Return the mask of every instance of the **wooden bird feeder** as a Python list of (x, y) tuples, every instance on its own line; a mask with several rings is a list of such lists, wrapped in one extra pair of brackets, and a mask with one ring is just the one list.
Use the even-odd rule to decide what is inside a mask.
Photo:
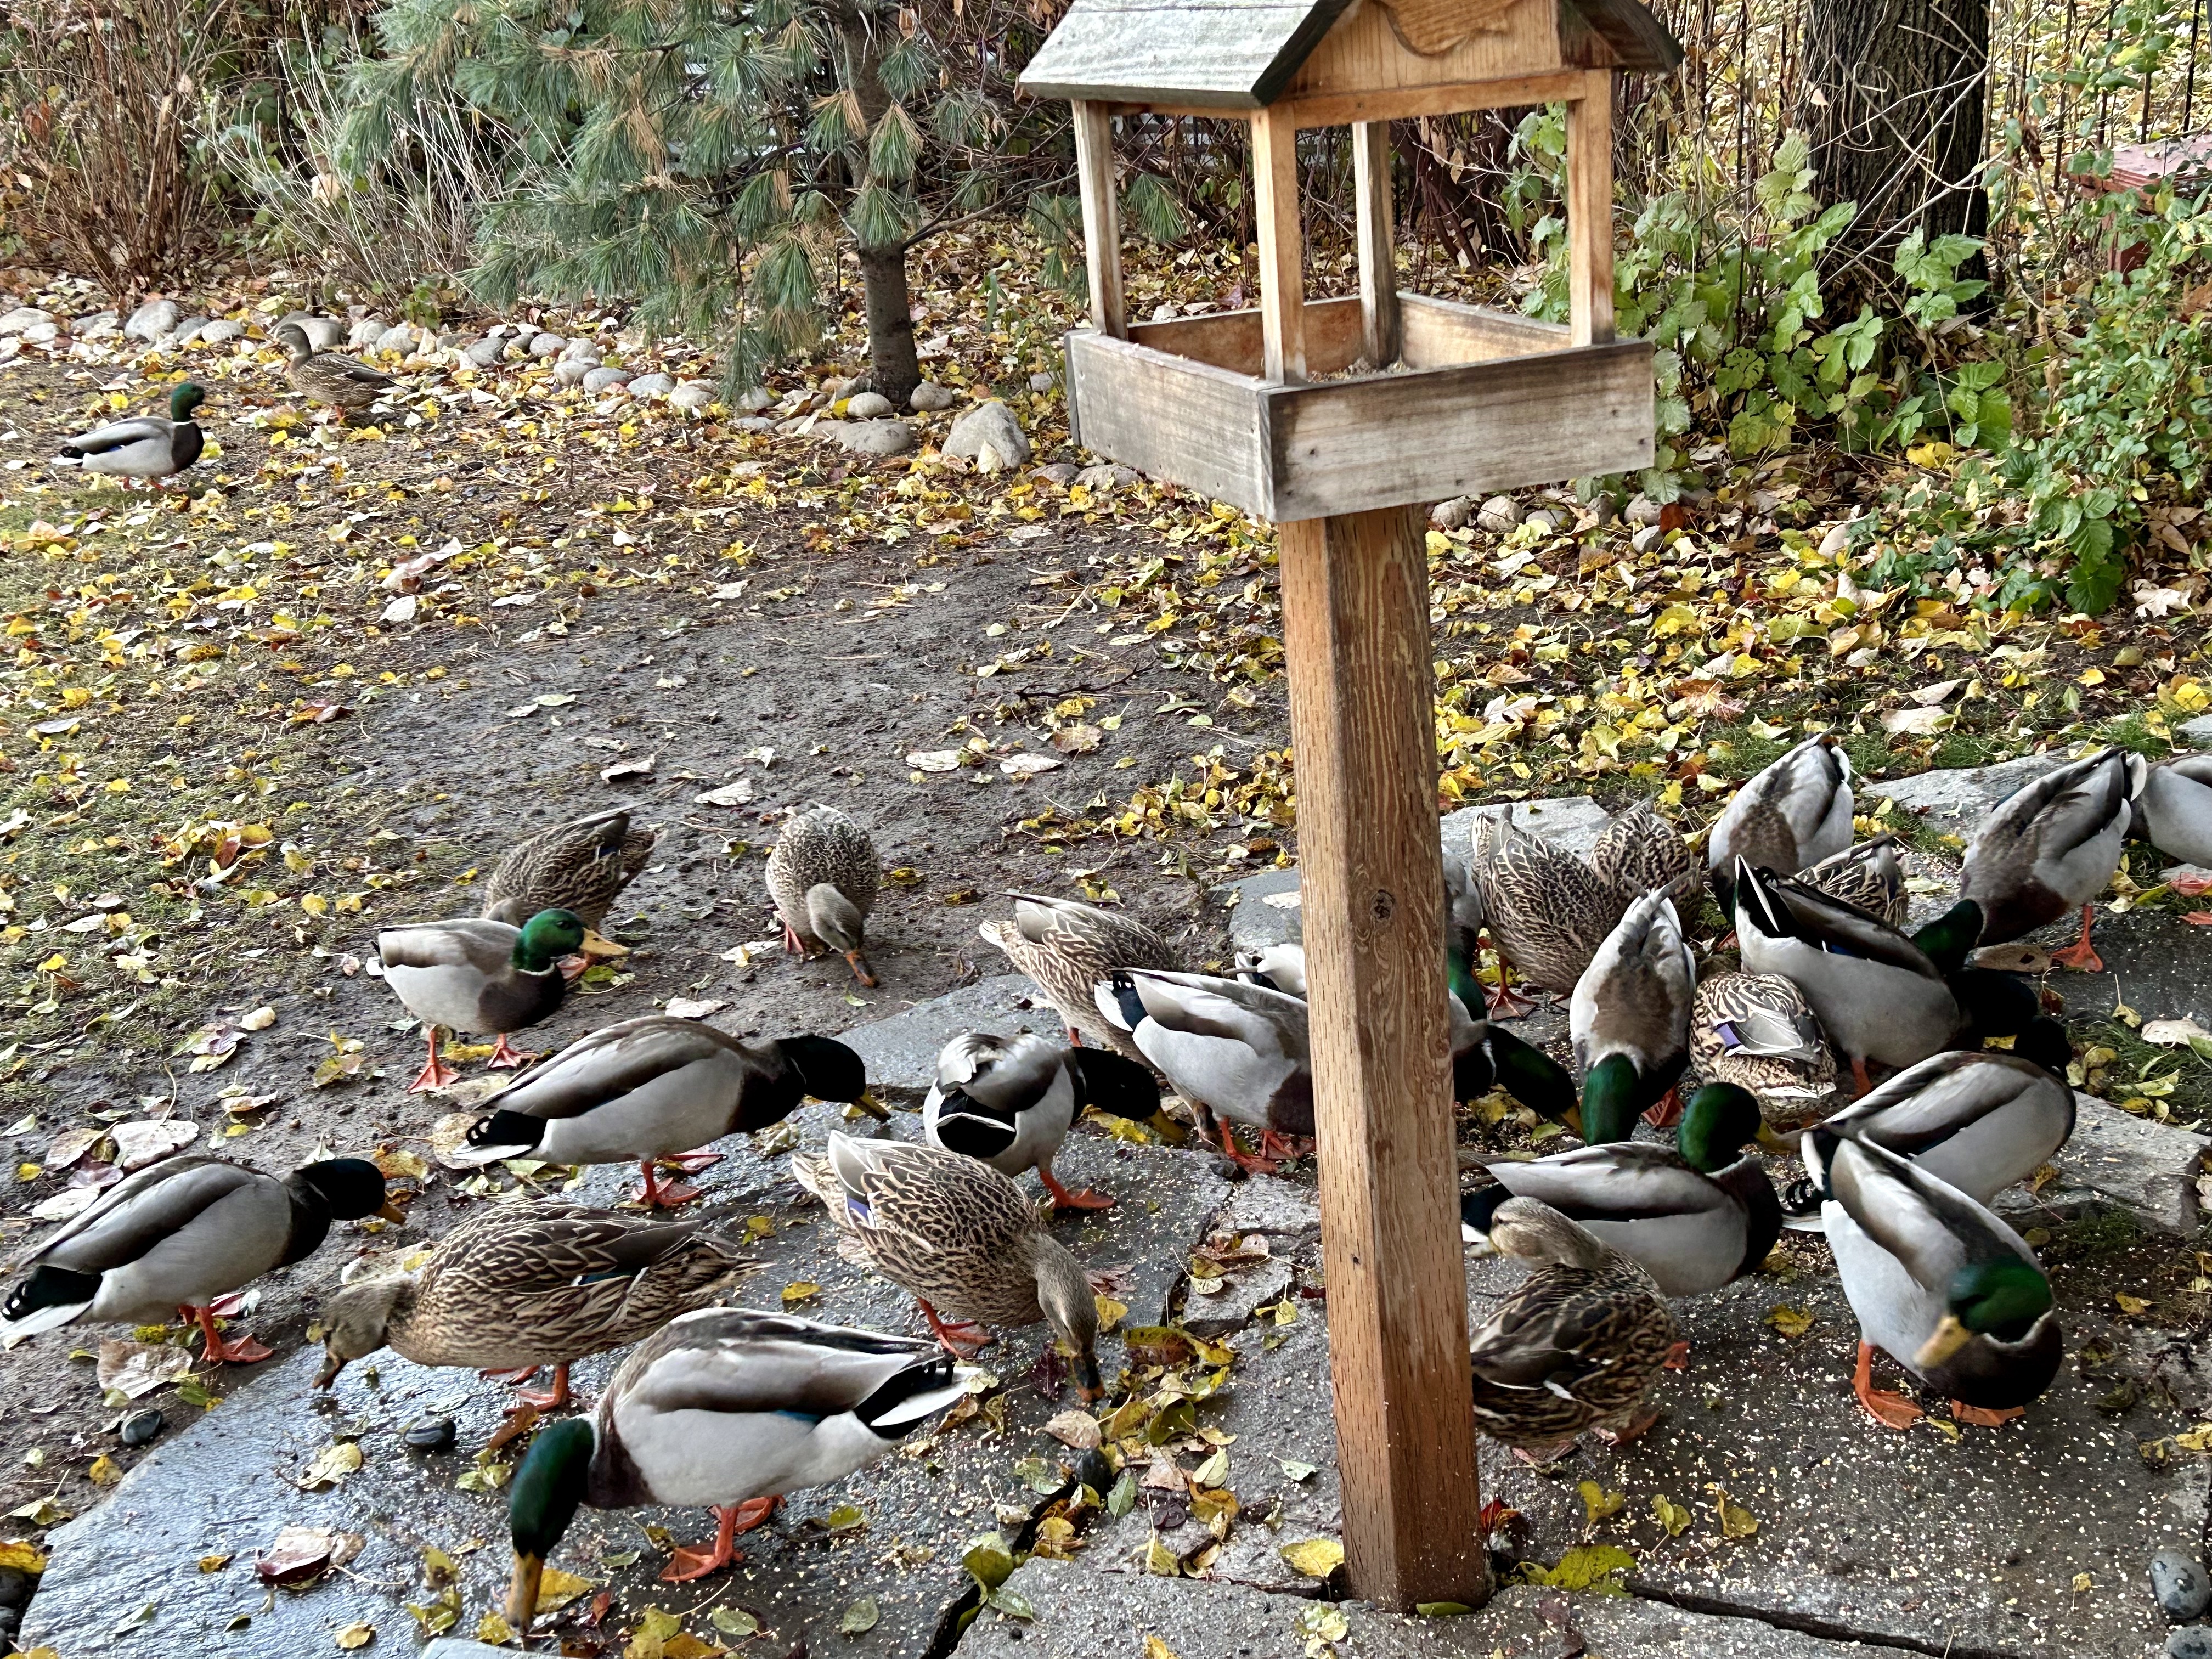
[[(1073, 100), (1092, 316), (1066, 339), (1071, 428), (1086, 448), (1277, 522), (1296, 762), (1328, 1305), (1347, 1567), (1355, 1594), (1380, 1603), (1479, 1602), (1488, 1591), (1470, 1399), (1447, 1021), (1423, 502), (1650, 465), (1656, 407), (1648, 344), (1613, 335), (1611, 108), (1616, 72), (1673, 70), (1681, 48), (1636, 0), (1075, 0), (1019, 80), (1023, 92)], [(1566, 104), (1571, 321), (1565, 326), (1399, 290), (1395, 275), (1389, 121), (1556, 100)], [(1124, 311), (1111, 120), (1139, 114), (1243, 118), (1250, 124), (1261, 284), (1258, 308), (1133, 325)], [(1305, 302), (1296, 138), (1301, 129), (1352, 127), (1360, 280), (1358, 297)]]

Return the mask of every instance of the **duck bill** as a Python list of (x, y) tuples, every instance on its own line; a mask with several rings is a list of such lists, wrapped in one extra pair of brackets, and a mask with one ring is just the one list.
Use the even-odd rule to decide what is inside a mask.
[(1480, 1260), (1501, 1255), (1488, 1233), (1480, 1231), (1462, 1222), (1461, 1228), (1461, 1237), (1464, 1253), (1468, 1259)]
[(344, 1358), (332, 1352), (326, 1350), (325, 1359), (317, 1375), (314, 1386), (319, 1389), (327, 1389), (332, 1385), (346, 1362)]
[(1914, 1356), (1913, 1369), (1923, 1372), (1943, 1364), (1970, 1341), (1973, 1334), (1954, 1315), (1947, 1313), (1935, 1331)]
[(387, 1198), (375, 1212), (376, 1216), (387, 1222), (404, 1224), (407, 1218), (405, 1212), (392, 1200)]
[(526, 1639), (535, 1613), (544, 1563), (540, 1556), (517, 1553), (514, 1559), (514, 1570), (505, 1609), (507, 1620), (515, 1627), (519, 1639)]
[(890, 1110), (874, 1097), (872, 1092), (863, 1091), (851, 1103), (879, 1121), (890, 1121), (892, 1115)]
[(872, 988), (878, 986), (878, 981), (860, 950), (856, 948), (844, 953), (855, 977), (863, 985)]
[(1103, 1397), (1104, 1389), (1099, 1368), (1095, 1357), (1087, 1353), (1079, 1358), (1078, 1375), (1074, 1391), (1079, 1401), (1087, 1406), (1097, 1402)]

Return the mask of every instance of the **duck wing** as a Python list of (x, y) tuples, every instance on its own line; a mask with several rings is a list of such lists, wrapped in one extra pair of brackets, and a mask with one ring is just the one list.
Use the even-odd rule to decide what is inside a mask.
[(207, 1157), (172, 1158), (125, 1177), (86, 1212), (67, 1224), (32, 1258), (34, 1263), (92, 1273), (112, 1271), (140, 1259), (156, 1246), (184, 1231), (217, 1204), (242, 1190), (265, 1188), (268, 1200), (289, 1225), (290, 1199), (279, 1181), (235, 1164)]
[(491, 1103), (499, 1110), (550, 1120), (575, 1118), (629, 1095), (654, 1081), (695, 1063), (732, 1056), (750, 1058), (739, 1040), (702, 1020), (655, 1014), (618, 1023), (587, 1035), (498, 1095)]
[(427, 969), (459, 968), (490, 976), (504, 974), (511, 966), (520, 929), (507, 923), (480, 918), (462, 918), (395, 927), (380, 930), (377, 936), (378, 952), (384, 967)]
[[(2141, 757), (2117, 749), (2057, 769), (2027, 784), (1999, 804), (1965, 849), (1960, 895), (1980, 901), (1990, 915), (1984, 942), (2001, 942), (2040, 924), (2045, 910), (2062, 911), (2091, 900), (2109, 881), (2118, 864), (2123, 839), (2133, 819), (2133, 800), (2142, 790), (2147, 767)], [(2022, 890), (2032, 884), (2044, 888), (2049, 897), (2042, 900)]]
[(1788, 750), (1741, 788), (1715, 824), (1708, 841), (1708, 865), (1717, 880), (1730, 881), (1737, 857), (1787, 875), (1844, 849), (1850, 844), (1854, 803), (1850, 761), (1833, 734), (1821, 732)]
[(1042, 1103), (1061, 1078), (1061, 1050), (1047, 1040), (1027, 1032), (1010, 1041), (987, 1033), (971, 1032), (957, 1035), (940, 1053), (936, 1079), (923, 1105), (925, 1136), (934, 1145), (986, 1161), (1010, 1151), (1019, 1136), (1018, 1118)]
[(61, 456), (78, 460), (110, 454), (142, 444), (157, 446), (164, 454), (169, 450), (177, 426), (164, 417), (142, 416), (112, 423), (63, 441), (58, 450)]

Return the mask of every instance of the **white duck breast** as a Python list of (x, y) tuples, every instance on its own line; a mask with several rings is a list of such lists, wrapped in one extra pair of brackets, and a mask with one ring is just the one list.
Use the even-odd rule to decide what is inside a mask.
[(1838, 1136), (1881, 1146), (1982, 1203), (2041, 1168), (2066, 1143), (2075, 1124), (2074, 1092), (2063, 1081), (2033, 1062), (1998, 1053), (1941, 1053), (1902, 1072), (1819, 1127)]
[(2179, 757), (2149, 769), (2138, 805), (2148, 839), (2161, 852), (2195, 866), (2212, 870), (2212, 754), (2199, 753)]
[(1769, 765), (1739, 790), (1714, 826), (1707, 842), (1710, 868), (1726, 877), (1737, 856), (1747, 857), (1753, 865), (1787, 875), (1844, 851), (1850, 844), (1854, 805), (1850, 761), (1832, 735), (1823, 733), (1802, 742)]
[(971, 1031), (955, 1037), (940, 1054), (937, 1075), (922, 1108), (925, 1136), (932, 1145), (981, 1159), (1012, 1176), (1050, 1159), (1064, 1140), (1078, 1111), (1075, 1090), (1058, 1045), (1032, 1032), (1006, 1039)]

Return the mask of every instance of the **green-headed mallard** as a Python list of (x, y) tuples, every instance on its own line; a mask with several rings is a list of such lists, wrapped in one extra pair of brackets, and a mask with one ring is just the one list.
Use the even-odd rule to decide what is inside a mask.
[(1475, 1018), (1459, 994), (1447, 993), (1447, 1010), (1453, 1062), (1454, 1100), (1468, 1103), (1498, 1088), (1540, 1115), (1581, 1133), (1580, 1103), (1572, 1076), (1556, 1060), (1489, 1018)]
[(1444, 902), (1443, 925), (1449, 986), (1470, 1012), (1476, 1006), (1480, 988), (1476, 977), (1481, 933), (1487, 918), (1481, 890), (1470, 863), (1448, 848), (1443, 854)]
[(1902, 1069), (1947, 1048), (1967, 1023), (1945, 975), (1923, 946), (1865, 912), (1739, 859), (1735, 880), (1735, 923), (1746, 969), (1788, 979), (1805, 995), (1827, 1036), (1851, 1064), (1860, 1094), (1871, 1085), (1866, 1071), (1869, 1061)]
[(1088, 1106), (1141, 1121), (1159, 1110), (1159, 1088), (1150, 1069), (1110, 1051), (1062, 1046), (1030, 1032), (1006, 1037), (972, 1030), (954, 1036), (939, 1053), (935, 1077), (923, 1104), (924, 1134), (933, 1146), (981, 1159), (1011, 1177), (1033, 1168), (1057, 1206), (1082, 1209), (1109, 1208), (1113, 1199), (1087, 1189), (1070, 1191), (1055, 1178), (1051, 1164), (1079, 1113)]
[(556, 908), (573, 912), (592, 930), (600, 927), (618, 894), (644, 869), (659, 840), (658, 831), (642, 825), (633, 827), (629, 810), (617, 807), (551, 826), (517, 843), (503, 857), (487, 884), (483, 916), (519, 926), (542, 909)]
[(203, 453), (204, 434), (191, 415), (205, 398), (204, 388), (189, 380), (174, 386), (169, 399), (170, 416), (139, 416), (106, 425), (64, 441), (53, 459), (54, 465), (143, 481), (164, 480), (194, 465)]
[(518, 1066), (530, 1059), (510, 1047), (507, 1036), (546, 1018), (559, 1007), (568, 986), (560, 959), (581, 947), (586, 929), (572, 912), (551, 908), (532, 915), (522, 927), (481, 918), (417, 923), (380, 930), (376, 942), (385, 980), (410, 1012), (423, 1024), (428, 1047), (428, 1063), (409, 1087), (409, 1093), (447, 1087), (455, 1076), (437, 1057), (438, 1028), (496, 1036), (497, 1042), (489, 1065)]
[(2212, 752), (2177, 756), (2148, 769), (2137, 805), (2144, 832), (2154, 846), (2172, 857), (2203, 868), (2212, 869)]
[(513, 1158), (533, 1158), (565, 1164), (641, 1162), (647, 1205), (672, 1206), (698, 1196), (692, 1188), (656, 1184), (654, 1161), (692, 1152), (732, 1133), (757, 1130), (781, 1121), (809, 1095), (826, 1100), (856, 1102), (866, 1092), (864, 1062), (849, 1047), (826, 1037), (805, 1035), (750, 1044), (698, 1019), (653, 1014), (604, 1027), (570, 1046), (494, 1099), (494, 1109), (471, 1127), (459, 1161), (480, 1164)]
[(101, 1323), (158, 1324), (178, 1312), (199, 1324), (208, 1361), (251, 1362), (268, 1358), (271, 1351), (249, 1338), (227, 1343), (219, 1337), (212, 1304), (267, 1272), (305, 1259), (322, 1243), (333, 1220), (404, 1219), (386, 1197), (384, 1176), (374, 1164), (352, 1158), (310, 1163), (282, 1179), (214, 1158), (190, 1156), (169, 1159), (127, 1176), (40, 1247), (0, 1307), (0, 1337), (9, 1346), (27, 1336), (85, 1319)]
[(1833, 1104), (1837, 1086), (1837, 1066), (1825, 1033), (1802, 992), (1788, 979), (1771, 974), (1726, 971), (1701, 979), (1692, 1000), (1687, 1040), (1691, 1077), (1702, 1083), (1729, 1083), (1747, 1091), (1757, 1101), (1767, 1126), (1778, 1132), (1800, 1131)]
[(641, 1339), (681, 1315), (716, 1302), (750, 1262), (698, 1224), (632, 1217), (569, 1201), (494, 1205), (465, 1219), (442, 1237), (421, 1268), (355, 1282), (331, 1297), (324, 1312), (325, 1358), (316, 1385), (328, 1388), (344, 1364), (386, 1346), (418, 1365), (468, 1367), (528, 1376), (544, 1365), (555, 1367), (550, 1393), (518, 1395), (524, 1403), (550, 1411), (568, 1403), (570, 1363)]
[(1570, 994), (1599, 947), (1625, 913), (1632, 895), (1620, 891), (1579, 858), (1512, 824), (1509, 808), (1504, 814), (1481, 817), (1474, 831), (1471, 872), (1482, 902), (1487, 929), (1500, 958), (1500, 984), (1489, 1003), (1493, 1013), (1524, 1012), (1531, 1005), (1510, 994), (1504, 980), (1507, 962), (1526, 981), (1556, 993)]
[(1010, 892), (1016, 910), (1012, 922), (988, 921), (978, 927), (980, 935), (1006, 955), (1014, 968), (1034, 981), (1066, 1023), (1071, 1043), (1092, 1042), (1112, 1048), (1133, 1059), (1145, 1058), (1123, 1030), (1102, 1014), (1095, 1001), (1095, 987), (1118, 968), (1177, 971), (1184, 966), (1179, 953), (1158, 933), (1135, 918), (1070, 900)]
[(1851, 842), (1854, 805), (1851, 765), (1838, 738), (1822, 732), (1790, 749), (1742, 786), (1713, 825), (1706, 846), (1708, 871), (1724, 913), (1732, 913), (1734, 874), (1738, 859), (1781, 875), (1791, 875), (1846, 849)]
[(1588, 1428), (1616, 1441), (1634, 1437), (1656, 1418), (1638, 1409), (1678, 1340), (1674, 1321), (1649, 1273), (1582, 1225), (1535, 1199), (1516, 1198), (1501, 1204), (1489, 1219), (1486, 1244), (1493, 1251), (1541, 1264), (1473, 1334), (1469, 1344), (1476, 1426), (1531, 1462), (1547, 1462)]
[(1960, 892), (1979, 904), (1983, 914), (1982, 944), (2006, 943), (2080, 910), (2079, 941), (2051, 954), (2053, 961), (2086, 971), (2101, 971), (2102, 964), (2090, 944), (2094, 901), (2117, 871), (2134, 811), (2133, 801), (2145, 787), (2146, 763), (2130, 751), (2116, 749), (2057, 769), (2036, 779), (1999, 804), (1984, 820), (1965, 850)]
[(348, 414), (368, 410), (384, 395), (398, 388), (394, 379), (343, 354), (317, 350), (301, 325), (290, 321), (277, 325), (272, 338), (288, 355), (287, 377), (295, 390), (313, 401), (325, 404)]
[(1501, 1205), (1516, 1197), (1538, 1200), (1572, 1218), (1602, 1243), (1639, 1263), (1666, 1297), (1679, 1297), (1716, 1290), (1757, 1267), (1772, 1248), (1784, 1224), (1781, 1206), (1759, 1153), (1739, 1150), (1756, 1139), (1761, 1122), (1757, 1103), (1747, 1091), (1718, 1083), (1698, 1090), (1685, 1109), (1674, 1146), (1627, 1140), (1583, 1147), (1530, 1161), (1497, 1160), (1486, 1166), (1498, 1184), (1465, 1194), (1462, 1200), (1462, 1237), (1480, 1243)]
[(1261, 1132), (1260, 1156), (1248, 1158), (1226, 1125), (1218, 1125), (1222, 1151), (1244, 1167), (1272, 1172), (1274, 1158), (1288, 1154), (1285, 1140), (1310, 1140), (1316, 1133), (1306, 1003), (1299, 997), (1241, 980), (1187, 973), (1116, 969), (1095, 988), (1096, 1006), (1200, 1113), (1201, 1122), (1220, 1118)]
[(1923, 1413), (1912, 1401), (1872, 1387), (1871, 1350), (1881, 1347), (1924, 1384), (1950, 1398), (1958, 1421), (1987, 1425), (2014, 1416), (2049, 1387), (2064, 1355), (2050, 1285), (2027, 1243), (2004, 1222), (1966, 1194), (1887, 1149), (1814, 1129), (1804, 1139), (1808, 1168), (1822, 1198), (1823, 1226), (1844, 1289), (1861, 1326), (1853, 1391), (1876, 1421), (1904, 1430)]
[(1021, 1328), (1042, 1321), (1074, 1351), (1078, 1393), (1085, 1402), (1103, 1394), (1097, 1356), (1097, 1316), (1095, 1296), (1081, 1265), (1040, 1223), (1039, 1216), (1009, 1178), (982, 1161), (941, 1148), (893, 1140), (862, 1140), (833, 1131), (822, 1157), (793, 1154), (793, 1174), (828, 1207), (850, 1255), (915, 1297), (932, 1331), (948, 1349), (966, 1358), (992, 1340), (983, 1327)]
[(1884, 835), (1836, 853), (1799, 872), (1797, 878), (1804, 884), (1872, 915), (1893, 927), (1903, 931), (1910, 917), (1910, 904), (1894, 835)]
[(1630, 900), (1650, 892), (1660, 892), (1680, 906), (1694, 898), (1704, 877), (1696, 854), (1674, 825), (1659, 817), (1652, 802), (1646, 799), (1611, 818), (1590, 851), (1589, 862), (1598, 876)]
[[(2075, 1127), (2075, 1097), (2063, 1075), (2067, 1058), (2062, 1038), (2057, 1052), (2038, 1060), (2016, 1053), (1953, 1051), (1936, 1054), (1899, 1073), (1816, 1127), (1831, 1136), (1870, 1143), (1898, 1154), (1984, 1205), (1997, 1193), (2033, 1175), (2062, 1149)], [(1788, 1224), (1801, 1230), (1818, 1231), (1819, 1199), (1809, 1182), (1799, 1182), (1790, 1189)]]
[(881, 861), (868, 831), (841, 811), (817, 803), (793, 814), (786, 821), (767, 862), (766, 884), (782, 925), (787, 951), (793, 954), (813, 956), (830, 947), (843, 956), (861, 984), (873, 987), (877, 981), (865, 955), (865, 924), (874, 906), (880, 882)]
[(744, 1560), (734, 1537), (769, 1520), (784, 1493), (834, 1483), (885, 1456), (906, 1435), (967, 1391), (949, 1358), (926, 1343), (772, 1313), (711, 1308), (682, 1316), (642, 1341), (617, 1370), (592, 1417), (565, 1419), (538, 1431), (514, 1479), (508, 1508), (514, 1561), (507, 1616), (526, 1639), (544, 1565), (580, 1508), (714, 1507), (719, 1533), (712, 1550), (676, 1548), (663, 1582), (685, 1582)]
[(1686, 1063), (1686, 1036), (1697, 971), (1672, 901), (1653, 891), (1637, 899), (1601, 945), (1574, 988), (1570, 1007), (1570, 1032), (1576, 1066), (1582, 1078), (1582, 1117), (1586, 1139), (1595, 1143), (1628, 1139), (1637, 1114), (1648, 1112), (1655, 1123), (1662, 1121), (1662, 1107)]

